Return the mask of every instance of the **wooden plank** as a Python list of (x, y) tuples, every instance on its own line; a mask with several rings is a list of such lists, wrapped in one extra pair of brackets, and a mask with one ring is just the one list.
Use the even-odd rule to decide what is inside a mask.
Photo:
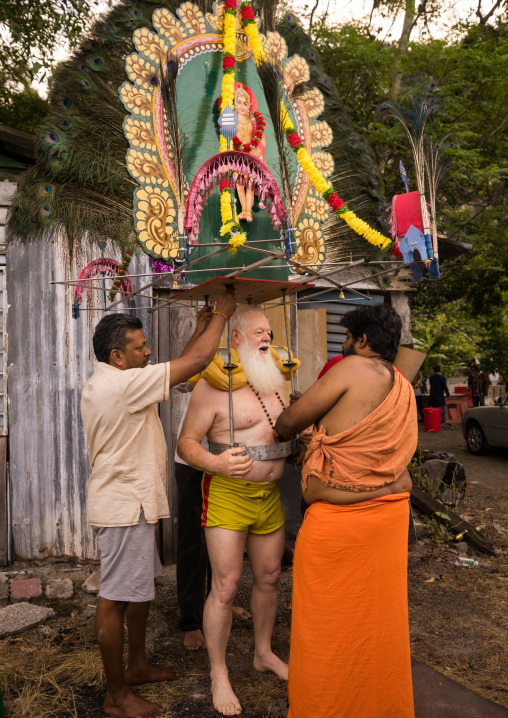
[(315, 309), (302, 309), (298, 311), (299, 351), (299, 358), (302, 364), (298, 372), (298, 389), (304, 393), (317, 379), (319, 373), (327, 360), (327, 341), (326, 318), (326, 309), (319, 307)]
[[(419, 488), (413, 483), (411, 495), (411, 502), (414, 507), (427, 515), (434, 515), (437, 521), (453, 531), (456, 534), (462, 533), (464, 536), (463, 540), (476, 549), (493, 556), (496, 555), (494, 549), (490, 543), (486, 541), (474, 527), (468, 522), (463, 519), (441, 501), (433, 497)], [(438, 514), (444, 514), (448, 519)]]
[(5, 435), (0, 438), (0, 565), (7, 565), (9, 558), (8, 554), (9, 542), (8, 509), (7, 505), (8, 499), (7, 472), (7, 443), (8, 439)]

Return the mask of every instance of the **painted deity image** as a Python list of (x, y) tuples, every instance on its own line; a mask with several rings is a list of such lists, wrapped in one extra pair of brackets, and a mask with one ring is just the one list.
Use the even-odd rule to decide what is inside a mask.
[[(266, 165), (265, 150), (266, 146), (266, 138), (263, 131), (264, 123), (262, 116), (257, 110), (257, 100), (252, 90), (247, 86), (241, 83), (235, 83), (234, 108), (238, 118), (237, 134), (233, 141), (234, 148), (246, 152)], [(251, 176), (247, 174), (237, 174), (235, 177), (236, 187), (242, 210), (238, 215), (239, 220), (253, 221), (252, 212), (255, 191), (254, 182)], [(260, 201), (259, 208), (264, 209), (265, 205)]]

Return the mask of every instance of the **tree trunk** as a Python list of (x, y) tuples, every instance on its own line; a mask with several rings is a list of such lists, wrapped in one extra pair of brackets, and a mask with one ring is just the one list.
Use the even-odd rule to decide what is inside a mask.
[[(405, 12), (402, 32), (398, 42), (399, 53), (404, 54), (407, 50), (407, 45), (409, 41), (410, 35), (414, 25), (415, 19), (416, 8), (415, 6), (416, 0), (405, 0)], [(398, 72), (395, 76), (394, 83), (394, 96), (396, 99), (399, 94), (402, 82), (402, 73)]]
[(399, 41), (399, 48), (402, 52), (406, 49), (414, 23), (416, 10), (415, 5), (415, 0), (406, 0), (405, 5), (405, 12), (402, 32)]

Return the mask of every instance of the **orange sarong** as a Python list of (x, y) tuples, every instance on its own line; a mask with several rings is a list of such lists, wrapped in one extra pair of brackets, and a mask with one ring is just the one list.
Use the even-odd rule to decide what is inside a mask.
[(317, 501), (309, 507), (297, 538), (293, 572), (292, 621), (288, 689), (289, 709), (288, 718), (414, 718), (407, 602), (407, 544), (409, 513), (409, 494), (396, 494), (351, 505), (337, 505)]
[(412, 385), (396, 370), (391, 391), (380, 405), (360, 422), (339, 434), (328, 437), (323, 426), (314, 432), (305, 456), (302, 474), (302, 485), (305, 490), (309, 476), (316, 476), (324, 485), (355, 492), (371, 491), (394, 482), (406, 468), (416, 450), (418, 434), (416, 404)]

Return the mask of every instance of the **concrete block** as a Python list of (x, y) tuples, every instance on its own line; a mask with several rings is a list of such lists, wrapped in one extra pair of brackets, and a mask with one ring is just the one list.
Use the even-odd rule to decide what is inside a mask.
[(91, 576), (84, 582), (83, 586), (84, 590), (88, 593), (96, 594), (99, 592), (100, 586), (101, 573), (100, 568), (91, 574)]
[(0, 584), (8, 583), (9, 578), (8, 577), (6, 573), (0, 573)]
[(0, 607), (3, 607), (8, 605), (9, 601), (9, 587), (8, 583), (0, 583)]
[(73, 595), (74, 589), (72, 581), (70, 578), (57, 578), (48, 580), (45, 589), (45, 594), (48, 599), (71, 599)]
[(17, 188), (16, 183), (5, 181), (0, 183), (0, 206), (8, 206), (11, 204), (11, 200)]
[(44, 622), (50, 617), (54, 615), (53, 609), (41, 606), (30, 604), (26, 602), (22, 602), (4, 608), (0, 608), (0, 638), (15, 634), (20, 633)]
[(10, 590), (11, 600), (14, 602), (21, 601), (25, 601), (42, 595), (42, 587), (41, 580), (37, 578), (32, 579), (16, 579), (11, 581)]

